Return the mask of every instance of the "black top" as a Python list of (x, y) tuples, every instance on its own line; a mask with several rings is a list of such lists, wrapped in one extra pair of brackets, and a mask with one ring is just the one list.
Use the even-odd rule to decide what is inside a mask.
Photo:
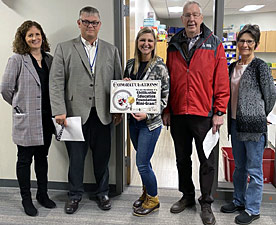
[[(146, 62), (140, 62), (140, 63), (137, 74), (133, 74), (133, 70), (131, 73), (130, 78), (133, 80), (142, 80), (146, 73), (146, 71), (144, 71), (148, 63), (148, 61)], [(133, 67), (134, 69), (134, 66)]]
[(35, 58), (30, 54), (32, 61), (40, 80), (41, 88), (41, 95), (42, 101), (41, 99), (42, 107), (42, 119), (46, 122), (45, 120), (51, 119), (51, 110), (49, 94), (49, 70), (46, 63), (44, 58), (47, 57), (46, 53), (42, 52), (42, 61), (41, 63), (42, 67), (39, 66)]

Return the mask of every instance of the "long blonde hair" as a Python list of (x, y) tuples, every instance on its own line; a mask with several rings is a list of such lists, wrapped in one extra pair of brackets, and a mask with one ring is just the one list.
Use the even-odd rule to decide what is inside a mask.
[(139, 49), (138, 48), (138, 41), (140, 37), (144, 34), (145, 34), (149, 33), (153, 35), (154, 39), (154, 48), (151, 54), (152, 54), (151, 60), (149, 61), (145, 69), (145, 72), (148, 69), (152, 62), (155, 62), (157, 58), (156, 51), (156, 47), (157, 39), (153, 29), (149, 27), (143, 27), (138, 33), (135, 42), (135, 50), (134, 54), (135, 64), (133, 73), (136, 74), (138, 71), (140, 65), (141, 57), (141, 53)]

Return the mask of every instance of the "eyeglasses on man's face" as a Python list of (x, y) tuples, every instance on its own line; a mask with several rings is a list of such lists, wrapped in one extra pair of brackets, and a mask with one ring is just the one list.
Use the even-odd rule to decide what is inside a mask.
[(183, 16), (188, 19), (189, 17), (190, 19), (193, 15), (194, 18), (199, 18), (201, 14), (202, 13), (198, 13), (197, 12), (193, 13), (185, 13)]
[(97, 27), (99, 25), (100, 21), (94, 21), (84, 20), (80, 19), (80, 20), (84, 26), (88, 27), (90, 24), (94, 27)]
[(253, 40), (249, 40), (241, 39), (237, 42), (241, 44), (241, 45), (245, 45), (243, 44), (245, 43), (250, 46), (251, 46), (256, 42)]

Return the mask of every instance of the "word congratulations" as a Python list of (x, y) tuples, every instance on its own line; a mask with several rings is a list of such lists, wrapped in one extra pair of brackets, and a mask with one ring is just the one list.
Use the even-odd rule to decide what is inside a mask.
[(157, 87), (158, 85), (158, 83), (154, 82), (156, 83), (147, 82), (143, 83), (125, 82), (124, 83), (118, 82), (113, 82), (113, 87)]

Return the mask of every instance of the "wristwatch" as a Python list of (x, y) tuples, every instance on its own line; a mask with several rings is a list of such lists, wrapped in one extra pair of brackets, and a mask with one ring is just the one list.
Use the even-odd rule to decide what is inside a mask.
[(224, 115), (224, 113), (220, 111), (218, 111), (217, 110), (216, 115), (220, 116)]

